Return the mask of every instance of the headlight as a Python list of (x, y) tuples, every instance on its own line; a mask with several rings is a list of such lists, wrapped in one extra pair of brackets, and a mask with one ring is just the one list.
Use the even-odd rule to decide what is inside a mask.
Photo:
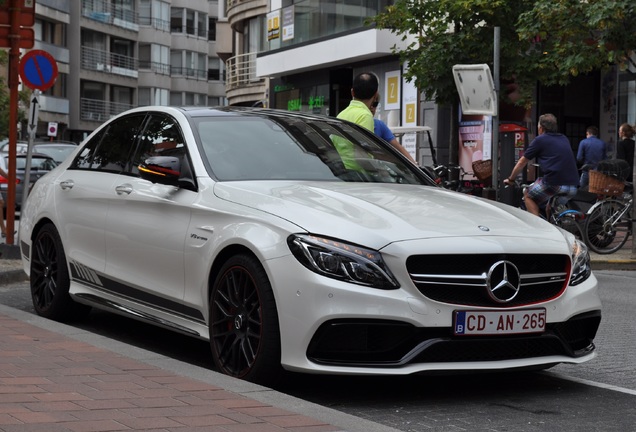
[(582, 241), (575, 239), (571, 247), (572, 269), (572, 275), (570, 281), (570, 285), (576, 285), (581, 283), (587, 279), (591, 274), (591, 270), (590, 257), (587, 246)]
[(288, 244), (293, 255), (308, 269), (324, 276), (360, 285), (381, 289), (398, 289), (399, 285), (386, 266), (379, 252), (374, 250), (328, 238), (311, 235), (298, 234), (288, 237)]

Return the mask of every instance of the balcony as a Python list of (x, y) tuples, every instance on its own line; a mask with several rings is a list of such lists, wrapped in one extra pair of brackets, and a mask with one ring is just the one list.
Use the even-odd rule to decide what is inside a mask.
[(106, 0), (82, 0), (82, 16), (95, 21), (120, 27), (124, 29), (135, 31), (139, 31), (139, 18), (137, 13), (133, 11), (114, 4)]
[(268, 0), (226, 0), (226, 11), (228, 22), (230, 23), (233, 30), (238, 32), (242, 32), (244, 23), (247, 19), (258, 16), (264, 16), (269, 12), (268, 5)]
[(134, 57), (130, 57), (84, 46), (81, 49), (81, 68), (85, 70), (89, 70), (134, 78), (138, 78), (138, 61)]
[(94, 99), (80, 98), (80, 119), (83, 121), (92, 121), (102, 123), (114, 116), (134, 107), (134, 105), (107, 101)]
[(206, 70), (197, 69), (185, 67), (178, 67), (170, 66), (170, 75), (173, 77), (180, 77), (188, 79), (192, 79), (205, 80), (207, 81), (207, 77), (208, 71)]
[(267, 80), (260, 78), (256, 75), (256, 53), (246, 53), (230, 58), (226, 63), (226, 72), (227, 76), (226, 87), (226, 93), (230, 105), (235, 105), (263, 100), (266, 96), (267, 86)]
[(168, 64), (156, 62), (147, 61), (143, 60), (139, 60), (139, 70), (151, 71), (157, 74), (164, 75), (170, 75), (171, 66)]

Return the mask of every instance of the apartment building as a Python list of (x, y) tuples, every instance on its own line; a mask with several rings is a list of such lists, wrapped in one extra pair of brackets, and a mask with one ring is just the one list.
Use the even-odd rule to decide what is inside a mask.
[(155, 104), (162, 105), (225, 105), (224, 64), (216, 53), (216, 26), (219, 8), (218, 0), (37, 0), (36, 4), (35, 49), (45, 50), (57, 60), (59, 74), (55, 85), (40, 96), (39, 120), (36, 135), (40, 140), (48, 138), (48, 126), (51, 121), (58, 124), (56, 139), (79, 142), (104, 121), (132, 107)]

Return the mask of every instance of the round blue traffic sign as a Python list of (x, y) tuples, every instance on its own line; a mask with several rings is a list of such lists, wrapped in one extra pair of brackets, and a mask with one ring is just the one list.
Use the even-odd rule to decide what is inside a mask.
[(22, 58), (20, 62), (19, 74), (24, 84), (30, 88), (45, 91), (52, 87), (57, 78), (58, 74), (57, 62), (50, 54), (42, 50), (32, 50), (25, 54)]

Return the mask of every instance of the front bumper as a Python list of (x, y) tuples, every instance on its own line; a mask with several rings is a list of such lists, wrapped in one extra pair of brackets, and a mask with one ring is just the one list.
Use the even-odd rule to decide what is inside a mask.
[(282, 349), (282, 365), (289, 370), (316, 373), (351, 374), (407, 374), (431, 371), (496, 370), (546, 366), (558, 363), (582, 363), (595, 357), (593, 340), (601, 320), (601, 303), (598, 294), (598, 283), (594, 275), (576, 286), (569, 286), (555, 298), (535, 303), (512, 306), (508, 310), (541, 307), (546, 309), (546, 331), (542, 334), (466, 337), (455, 337), (452, 331), (454, 310), (493, 309), (482, 305), (461, 305), (427, 298), (413, 283), (402, 258), (387, 255), (386, 259), (400, 284), (397, 290), (382, 290), (355, 285), (320, 276), (308, 270), (290, 256), (267, 261), (267, 269), (273, 285), (278, 307)]

